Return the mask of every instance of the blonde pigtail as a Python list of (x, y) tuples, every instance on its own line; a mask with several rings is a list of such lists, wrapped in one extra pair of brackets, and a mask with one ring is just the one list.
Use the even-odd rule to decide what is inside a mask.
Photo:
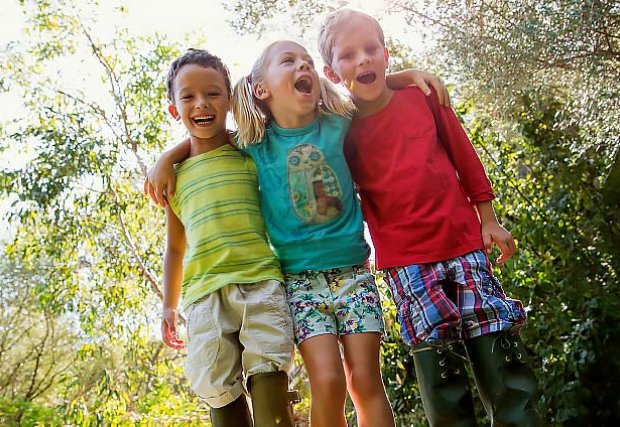
[(333, 114), (348, 117), (352, 117), (356, 110), (354, 104), (348, 99), (343, 98), (331, 82), (324, 78), (320, 78), (319, 81), (320, 85), (321, 99), (318, 111), (319, 115)]
[(238, 146), (242, 148), (258, 143), (264, 138), (266, 126), (265, 125), (265, 118), (254, 97), (251, 76), (240, 78), (233, 90), (231, 109), (238, 128)]

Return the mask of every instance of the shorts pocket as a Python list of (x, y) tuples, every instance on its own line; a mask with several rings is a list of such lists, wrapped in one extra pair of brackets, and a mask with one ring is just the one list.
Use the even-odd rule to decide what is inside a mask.
[(297, 274), (288, 276), (290, 275), (285, 276), (285, 289), (288, 296), (292, 295), (299, 292), (305, 292), (313, 290), (312, 282), (309, 277), (305, 274)]
[(521, 301), (507, 297), (498, 279), (494, 275), (489, 275), (484, 277), (482, 283), (482, 294), (486, 299), (488, 304), (494, 307), (494, 311), (499, 319), (517, 324), (523, 323), (526, 319), (526, 315)]
[(491, 275), (484, 275), (482, 282), (482, 292), (487, 295), (493, 296), (502, 299), (506, 299), (506, 296), (501, 285), (499, 281), (495, 276)]
[(188, 358), (187, 362), (188, 370), (190, 365), (198, 368), (209, 367), (213, 365), (219, 355), (220, 347), (220, 333), (215, 321), (212, 310), (208, 303), (208, 298), (195, 305), (189, 312), (187, 332), (188, 334)]
[(285, 289), (283, 284), (279, 284), (268, 297), (264, 299), (264, 304), (267, 317), (264, 320), (273, 324), (282, 332), (280, 337), (279, 335), (271, 336), (267, 335), (262, 338), (267, 342), (272, 341), (271, 345), (266, 345), (265, 349), (267, 353), (278, 353), (289, 350), (293, 341), (293, 323)]
[(395, 282), (392, 277), (398, 275), (395, 269), (390, 270), (386, 269), (383, 270), (384, 276), (384, 282), (387, 286), (394, 302), (398, 309), (402, 303), (409, 301), (403, 296), (405, 295), (401, 296), (401, 293), (397, 287)]

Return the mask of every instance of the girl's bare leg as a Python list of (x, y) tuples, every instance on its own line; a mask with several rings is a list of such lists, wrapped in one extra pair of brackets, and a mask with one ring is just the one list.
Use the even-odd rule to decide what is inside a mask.
[(338, 338), (334, 335), (326, 334), (309, 338), (301, 343), (298, 347), (303, 359), (310, 383), (311, 397), (311, 412), (310, 417), (311, 427), (346, 427), (347, 425), (344, 411), (346, 398), (346, 381), (339, 349)]
[(348, 389), (356, 409), (359, 427), (394, 427), (394, 416), (386, 394), (380, 371), (380, 353), (381, 337), (379, 333), (369, 332), (341, 336), (342, 343), (344, 348), (344, 360)]

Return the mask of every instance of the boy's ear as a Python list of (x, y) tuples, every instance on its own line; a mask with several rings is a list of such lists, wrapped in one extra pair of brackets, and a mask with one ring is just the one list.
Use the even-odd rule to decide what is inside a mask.
[(326, 65), (325, 65), (323, 69), (324, 74), (331, 82), (335, 84), (340, 84), (341, 80), (334, 70), (330, 67)]
[(270, 93), (268, 90), (264, 85), (264, 84), (260, 83), (260, 84), (255, 85), (253, 89), (254, 96), (256, 96), (259, 100), (263, 101), (270, 97)]
[(175, 105), (171, 103), (168, 107), (168, 111), (173, 118), (178, 121), (179, 120), (181, 119), (180, 115)]

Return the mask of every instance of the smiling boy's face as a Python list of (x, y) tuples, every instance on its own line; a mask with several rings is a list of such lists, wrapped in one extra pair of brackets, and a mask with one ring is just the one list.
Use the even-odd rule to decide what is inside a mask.
[(170, 114), (177, 120), (181, 120), (193, 138), (210, 139), (221, 135), (225, 130), (226, 118), (230, 105), (226, 82), (222, 73), (215, 69), (195, 64), (183, 65), (174, 80), (174, 104), (170, 104), (169, 109)]
[(346, 87), (354, 102), (373, 102), (383, 99), (389, 92), (385, 80), (385, 73), (389, 57), (388, 51), (382, 43), (372, 21), (362, 16), (354, 16), (338, 28), (338, 33), (334, 39), (331, 62), (331, 66), (325, 66), (325, 75), (334, 83), (341, 83)]

